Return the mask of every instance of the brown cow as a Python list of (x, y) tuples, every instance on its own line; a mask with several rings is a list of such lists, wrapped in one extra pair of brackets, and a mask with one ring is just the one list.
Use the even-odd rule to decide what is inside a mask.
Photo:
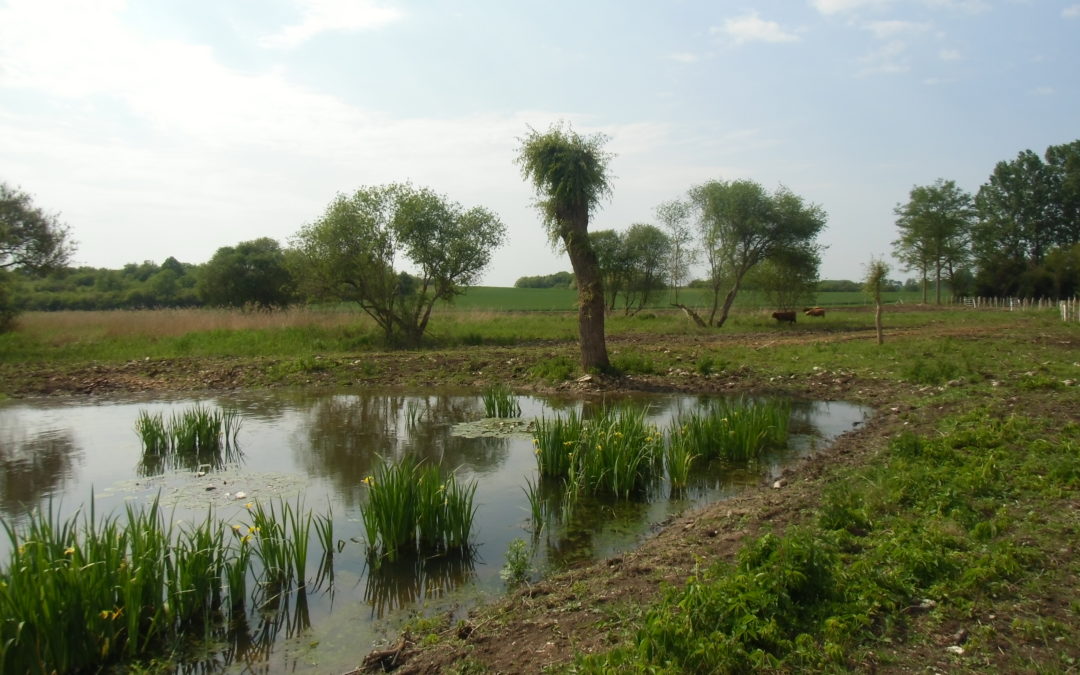
[(778, 311), (773, 313), (772, 312), (772, 317), (781, 323), (785, 322), (796, 323), (796, 311)]
[(815, 317), (825, 317), (825, 310), (820, 307), (815, 307), (813, 308), (808, 308), (804, 310), (804, 314), (808, 316)]

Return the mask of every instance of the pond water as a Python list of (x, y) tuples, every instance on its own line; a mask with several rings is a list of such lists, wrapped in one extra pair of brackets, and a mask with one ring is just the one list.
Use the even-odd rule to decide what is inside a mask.
[[(275, 615), (254, 618), (252, 643), (223, 646), (211, 663), (192, 664), (193, 669), (232, 672), (340, 672), (355, 667), (369, 649), (393, 635), (404, 620), (416, 612), (462, 611), (506, 590), (499, 573), (512, 540), (531, 541), (535, 575), (630, 548), (665, 519), (692, 506), (726, 497), (778, 474), (787, 463), (820, 447), (867, 418), (868, 409), (841, 402), (792, 403), (790, 447), (749, 466), (716, 465), (695, 471), (690, 488), (676, 495), (660, 484), (645, 502), (594, 500), (581, 503), (569, 520), (532, 532), (525, 485), (537, 476), (531, 434), (511, 424), (503, 436), (468, 437), (460, 425), (484, 417), (483, 399), (477, 392), (455, 391), (421, 394), (394, 391), (336, 392), (303, 390), (238, 393), (205, 398), (51, 399), (0, 403), (0, 519), (17, 527), (31, 510), (50, 501), (59, 514), (73, 513), (93, 499), (98, 514), (160, 498), (176, 520), (201, 521), (210, 506), (224, 523), (243, 522), (245, 502), (282, 497), (319, 513), (332, 512), (337, 549), (333, 558), (333, 581), (286, 601)], [(380, 459), (407, 455), (436, 461), (466, 481), (477, 480), (473, 554), (465, 558), (402, 561), (371, 571), (368, 566), (360, 510), (366, 497), (364, 481)], [(144, 464), (134, 424), (141, 411), (170, 415), (197, 405), (236, 411), (243, 418), (237, 439), (239, 451), (226, 457), (221, 467), (164, 467)], [(662, 428), (681, 412), (699, 408), (706, 399), (694, 396), (640, 396), (599, 402), (537, 397), (518, 397), (524, 420), (576, 411), (588, 416), (590, 407), (623, 400), (646, 409), (649, 420)], [(8, 541), (0, 541), (0, 560), (6, 560)]]

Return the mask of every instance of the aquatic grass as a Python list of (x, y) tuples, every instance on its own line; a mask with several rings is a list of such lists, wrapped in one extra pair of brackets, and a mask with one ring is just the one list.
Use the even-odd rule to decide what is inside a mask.
[(360, 511), (370, 554), (393, 562), (401, 552), (421, 551), (429, 553), (438, 553), (468, 547), (476, 509), (474, 500), (477, 482), (461, 483), (454, 474), (445, 475), (437, 465), (417, 463), (413, 458), (405, 458), (397, 462), (383, 462), (363, 482), (368, 488), (368, 501)]
[(622, 498), (628, 498), (639, 493), (661, 475), (663, 438), (659, 431), (646, 422), (644, 410), (605, 408), (583, 427), (583, 435), (575, 451), (573, 460), (578, 470), (575, 482), (589, 494), (609, 494)]
[(783, 447), (787, 441), (791, 405), (785, 401), (749, 401), (742, 399), (719, 399), (711, 402), (702, 410), (683, 413), (671, 422), (667, 431), (669, 448), (675, 445), (677, 453), (695, 455), (706, 460), (718, 458), (735, 462), (755, 459), (768, 450)]
[(572, 411), (565, 416), (557, 416), (550, 418), (542, 417), (536, 420), (533, 441), (538, 473), (541, 478), (565, 478), (569, 474), (575, 449), (582, 439), (583, 420), (577, 412)]
[(153, 414), (141, 409), (136, 420), (135, 429), (142, 442), (144, 453), (153, 453), (158, 454), (168, 452), (171, 444), (168, 428), (161, 413)]
[(89, 670), (166, 645), (177, 644), (185, 633), (215, 625), (214, 614), (222, 599), (219, 573), (228, 554), (220, 530), (209, 515), (206, 521), (174, 533), (155, 502), (147, 509), (128, 508), (126, 525), (115, 518), (98, 519), (93, 509), (62, 520), (51, 510), (33, 513), (20, 531), (2, 523), (12, 549), (0, 575), (0, 672), (66, 672)]
[(455, 474), (451, 474), (445, 482), (443, 521), (444, 548), (451, 550), (459, 550), (467, 547), (471, 533), (476, 512), (475, 497), (478, 482), (474, 481), (464, 484), (458, 480)]
[(698, 455), (694, 453), (687, 436), (676, 434), (669, 434), (664, 445), (664, 461), (667, 475), (672, 491), (676, 493), (686, 489), (689, 483), (689, 478), (692, 465)]
[(521, 415), (520, 405), (511, 390), (506, 385), (498, 385), (485, 390), (482, 395), (486, 416), (490, 418), (515, 418)]
[(626, 498), (639, 491), (659, 476), (662, 466), (663, 437), (658, 430), (646, 423), (644, 410), (605, 408), (587, 422), (576, 413), (537, 420), (534, 442), (538, 473), (541, 479), (563, 479), (569, 492), (607, 493)]
[(142, 475), (153, 475), (167, 469), (184, 469), (195, 470), (205, 465), (210, 468), (217, 469), (240, 460), (242, 455), (236, 442), (243, 419), (235, 410), (216, 410), (200, 405), (181, 411), (175, 412), (167, 419), (160, 413), (153, 413), (143, 410), (139, 412), (134, 428), (142, 443), (143, 449), (139, 470)]

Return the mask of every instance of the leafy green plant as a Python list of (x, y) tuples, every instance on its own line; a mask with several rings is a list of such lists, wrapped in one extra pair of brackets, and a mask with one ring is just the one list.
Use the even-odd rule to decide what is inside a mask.
[(612, 366), (618, 371), (624, 373), (653, 374), (659, 372), (659, 368), (651, 357), (638, 351), (628, 353), (620, 354), (612, 360)]
[(561, 382), (571, 379), (578, 371), (578, 365), (565, 356), (561, 356), (540, 361), (531, 366), (528, 371), (533, 378), (549, 382)]
[(507, 547), (505, 564), (500, 571), (500, 576), (511, 588), (527, 581), (531, 573), (531, 554), (526, 541), (516, 537)]

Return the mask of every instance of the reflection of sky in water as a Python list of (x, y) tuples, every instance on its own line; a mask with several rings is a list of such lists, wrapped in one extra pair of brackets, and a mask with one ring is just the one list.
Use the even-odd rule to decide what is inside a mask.
[[(502, 593), (503, 584), (498, 574), (511, 539), (530, 539), (528, 502), (522, 487), (536, 474), (531, 437), (465, 439), (451, 434), (453, 424), (483, 417), (483, 403), (477, 394), (408, 396), (399, 392), (330, 394), (310, 391), (275, 391), (231, 394), (208, 399), (52, 400), (0, 403), (0, 513), (6, 522), (19, 523), (28, 509), (51, 498), (58, 513), (73, 513), (95, 492), (98, 513), (160, 496), (178, 519), (201, 519), (210, 505), (226, 523), (245, 521), (244, 501), (281, 496), (292, 500), (302, 495), (306, 507), (318, 512), (334, 509), (335, 537), (344, 547), (334, 556), (334, 590), (308, 594), (306, 609), (313, 627), (278, 645), (257, 670), (271, 672), (297, 669), (348, 670), (377, 637), (390, 637), (397, 623), (419, 602), (432, 610), (467, 606), (484, 595)], [(407, 452), (457, 470), (464, 480), (477, 480), (474, 558), (466, 561), (410, 561), (370, 576), (365, 561), (359, 509), (365, 497), (361, 479), (371, 474), (378, 459), (400, 457)], [(699, 481), (680, 499), (669, 499), (665, 487), (656, 488), (656, 499), (644, 505), (597, 500), (584, 503), (569, 524), (544, 528), (536, 539), (535, 565), (542, 570), (625, 549), (672, 513), (726, 495), (778, 472), (785, 461), (841, 434), (865, 419), (865, 410), (842, 402), (793, 403), (791, 448), (753, 470), (716, 472), (698, 471)], [(239, 411), (243, 421), (237, 440), (243, 455), (237, 464), (201, 477), (184, 470), (150, 478), (137, 474), (142, 452), (133, 427), (140, 410), (169, 416), (197, 403)], [(678, 412), (697, 408), (704, 399), (696, 396), (633, 397), (649, 407), (651, 421), (663, 429)], [(522, 396), (522, 417), (550, 416), (603, 404)]]

